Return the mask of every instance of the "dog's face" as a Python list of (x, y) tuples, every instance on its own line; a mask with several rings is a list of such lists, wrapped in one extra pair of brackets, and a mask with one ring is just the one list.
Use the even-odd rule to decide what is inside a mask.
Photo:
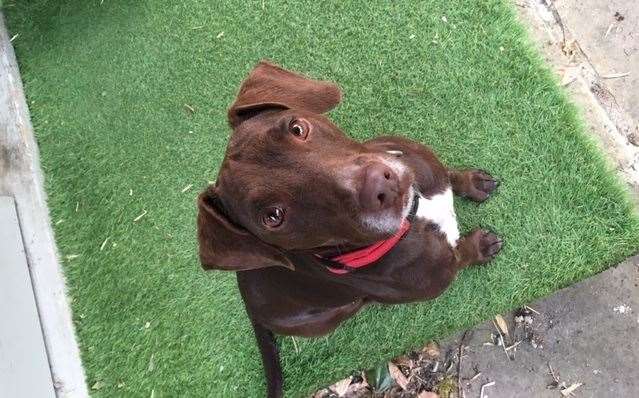
[(239, 270), (274, 265), (292, 266), (282, 255), (281, 250), (306, 250), (338, 245), (365, 245), (387, 237), (397, 231), (410, 206), (413, 176), (392, 154), (371, 152), (361, 144), (349, 138), (322, 114), (340, 102), (340, 91), (334, 84), (309, 79), (262, 61), (252, 72), (242, 86), (235, 102), (229, 110), (229, 119), (233, 132), (215, 185), (201, 195), (199, 220), (200, 256), (205, 267)]

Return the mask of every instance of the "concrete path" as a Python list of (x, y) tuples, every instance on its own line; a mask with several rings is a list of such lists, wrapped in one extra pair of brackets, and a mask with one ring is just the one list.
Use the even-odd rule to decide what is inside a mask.
[(590, 131), (599, 141), (603, 150), (609, 154), (611, 160), (639, 199), (639, 5), (636, 0), (564, 0), (560, 1), (540, 0), (512, 0), (516, 5), (520, 19), (527, 28), (534, 44), (557, 75), (558, 79), (581, 109)]
[[(38, 310), (41, 329), (34, 331), (42, 334), (57, 397), (83, 397), (88, 395), (78, 347), (76, 342), (68, 300), (66, 295), (64, 279), (51, 228), (39, 159), (38, 149), (30, 121), (17, 63), (3, 17), (0, 12), (0, 195), (12, 197), (15, 203), (28, 267), (33, 293)], [(47, 395), (3, 395), (0, 388), (0, 397), (41, 396)], [(0, 253), (0, 261), (5, 264), (5, 253)], [(12, 328), (12, 325), (2, 323), (2, 329)], [(11, 360), (0, 355), (0, 363)], [(4, 280), (0, 279), (0, 289), (5, 289)], [(22, 333), (32, 333), (31, 329)]]
[[(562, 388), (579, 385), (575, 390), (574, 397), (638, 397), (639, 391), (639, 261), (637, 256), (599, 275), (560, 291), (547, 298), (531, 304), (533, 310), (518, 318), (520, 311), (504, 315), (510, 337), (504, 336), (506, 348), (523, 341), (506, 353), (502, 345), (493, 345), (499, 334), (493, 321), (489, 321), (470, 331), (466, 337), (461, 369), (461, 380), (470, 380), (480, 371), (481, 375), (472, 381), (463, 381), (462, 386), (467, 397), (480, 397), (481, 386), (491, 382), (496, 383), (486, 391), (491, 398), (529, 397), (560, 397)], [(461, 334), (443, 345), (443, 350), (451, 348), (456, 351), (460, 344)]]
[(16, 211), (12, 197), (0, 196), (0, 318), (2, 322), (0, 328), (0, 397), (55, 397), (54, 390), (38, 314), (33, 292)]

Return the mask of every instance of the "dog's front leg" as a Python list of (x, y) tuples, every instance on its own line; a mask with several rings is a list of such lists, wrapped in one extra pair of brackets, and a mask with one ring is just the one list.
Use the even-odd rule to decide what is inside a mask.
[(477, 264), (484, 264), (490, 261), (496, 256), (503, 246), (503, 241), (495, 234), (489, 231), (481, 229), (477, 229), (460, 239), (455, 250), (455, 254), (458, 269)]
[(449, 170), (448, 174), (454, 193), (460, 196), (468, 198), (478, 202), (482, 202), (489, 198), (490, 194), (496, 189), (499, 184), (494, 178), (487, 173), (483, 171), (475, 169), (471, 169), (467, 170)]
[(278, 349), (274, 334), (268, 329), (256, 321), (251, 320), (258, 346), (262, 359), (263, 366), (267, 384), (267, 398), (281, 398), (283, 395), (283, 379)]

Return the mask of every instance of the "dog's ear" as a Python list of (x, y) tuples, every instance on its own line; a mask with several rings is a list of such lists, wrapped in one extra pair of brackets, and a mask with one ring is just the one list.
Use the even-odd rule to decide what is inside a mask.
[(198, 218), (197, 222), (200, 259), (203, 269), (213, 269), (239, 271), (275, 266), (283, 266), (290, 269), (294, 269), (293, 264), (276, 248), (261, 241), (248, 231), (236, 225), (229, 221), (222, 208), (214, 187), (210, 187), (198, 196)]
[(247, 78), (242, 84), (236, 99), (228, 111), (228, 119), (231, 127), (235, 128), (244, 121), (266, 110), (277, 109), (301, 109), (320, 114), (328, 111), (337, 105), (341, 99), (341, 92), (338, 86), (332, 82), (315, 80), (287, 70), (266, 61), (261, 61), (256, 65)]

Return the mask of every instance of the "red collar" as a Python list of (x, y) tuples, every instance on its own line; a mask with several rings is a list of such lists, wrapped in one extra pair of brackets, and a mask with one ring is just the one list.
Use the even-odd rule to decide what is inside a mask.
[(379, 241), (369, 246), (329, 258), (319, 257), (334, 262), (336, 266), (325, 266), (330, 272), (341, 275), (348, 273), (357, 269), (365, 267), (379, 260), (392, 249), (403, 238), (410, 228), (410, 222), (416, 213), (420, 196), (414, 195), (412, 207), (407, 218), (402, 223), (397, 233), (387, 239)]

